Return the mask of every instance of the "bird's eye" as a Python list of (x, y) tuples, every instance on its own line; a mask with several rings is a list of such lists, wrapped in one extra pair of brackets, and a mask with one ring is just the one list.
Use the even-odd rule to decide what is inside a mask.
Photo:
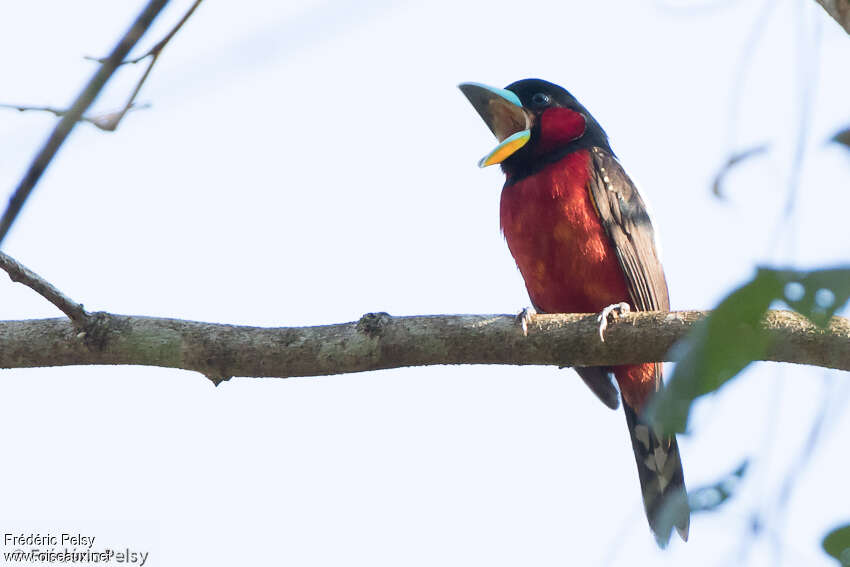
[(550, 98), (547, 94), (543, 93), (537, 93), (532, 96), (531, 101), (534, 106), (539, 107), (544, 107), (550, 104)]

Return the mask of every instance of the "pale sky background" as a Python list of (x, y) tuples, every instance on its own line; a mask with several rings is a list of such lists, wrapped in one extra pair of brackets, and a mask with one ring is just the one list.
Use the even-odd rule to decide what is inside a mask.
[[(37, 188), (2, 248), (92, 310), (252, 325), (286, 326), (344, 322), (376, 310), (396, 315), (517, 312), (528, 303), (524, 286), (498, 228), (501, 171), (475, 166), (495, 140), (455, 85), (466, 80), (502, 86), (520, 78), (543, 77), (573, 91), (608, 131), (614, 149), (653, 205), (674, 309), (710, 308), (761, 263), (810, 267), (848, 262), (850, 160), (846, 151), (823, 142), (850, 119), (850, 38), (811, 0), (701, 3), (621, 0), (612, 2), (226, 2), (206, 1), (163, 54), (139, 99), (154, 107), (131, 115), (113, 135), (79, 125)], [(647, 527), (623, 416), (603, 408), (572, 371), (525, 367), (431, 367), (308, 379), (233, 379), (217, 388), (197, 373), (142, 367), (83, 367), (0, 372), (0, 427), (4, 457), (0, 472), (0, 528), (5, 533), (79, 532), (99, 537), (93, 549), (126, 548), (151, 552), (147, 565), (465, 565), (738, 565), (754, 512), (763, 511), (766, 531), (744, 555), (747, 565), (832, 565), (818, 547), (825, 531), (850, 519), (847, 473), (850, 420), (847, 374), (763, 362), (696, 408), (690, 436), (679, 438), (689, 488), (714, 481), (749, 456), (755, 460), (738, 497), (719, 513), (693, 517), (690, 542), (659, 553)], [(70, 102), (95, 68), (83, 55), (105, 56), (141, 8), (143, 1), (5, 2), (0, 21), (0, 102), (62, 106)], [(56, 120), (48, 115), (2, 111), (0, 115), (0, 194), (11, 191)], [(24, 286), (0, 280), (0, 320), (59, 316), (57, 310)], [(830, 400), (824, 432), (784, 511), (776, 507), (777, 492), (802, 448), (825, 395)], [(768, 141), (773, 152), (744, 164), (730, 175), (723, 203), (710, 195), (711, 178), (730, 151)], [(791, 219), (781, 219), (804, 100), (808, 104), (809, 128), (796, 208)], [(142, 68), (125, 68), (95, 105), (101, 112), (120, 106)], [(175, 0), (140, 46), (157, 41), (191, 3)]]

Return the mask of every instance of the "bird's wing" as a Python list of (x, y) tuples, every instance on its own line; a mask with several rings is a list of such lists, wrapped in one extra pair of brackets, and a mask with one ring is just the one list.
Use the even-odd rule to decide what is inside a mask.
[(615, 248), (619, 262), (625, 276), (629, 293), (634, 307), (638, 310), (669, 310), (668, 290), (663, 270), (655, 245), (653, 228), (645, 205), (633, 183), (615, 158), (599, 148), (593, 148), (591, 152), (592, 164), (589, 181), (589, 190), (603, 225)]

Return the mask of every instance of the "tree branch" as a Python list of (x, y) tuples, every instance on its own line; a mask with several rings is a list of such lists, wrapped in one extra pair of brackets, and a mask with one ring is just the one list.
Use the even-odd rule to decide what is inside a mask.
[[(146, 109), (150, 108), (150, 103), (139, 104), (131, 103), (130, 106), (126, 105), (119, 110), (108, 112), (101, 114), (90, 116), (85, 115), (80, 118), (80, 121), (89, 123), (101, 130), (106, 131), (114, 131), (117, 127), (118, 120), (130, 111)], [(1, 103), (0, 108), (12, 109), (21, 112), (46, 112), (60, 118), (66, 115), (69, 111), (49, 106), (19, 105)]]
[[(392, 317), (384, 313), (367, 314), (357, 322), (313, 327), (268, 328), (226, 325), (170, 319), (95, 313), (97, 321), (82, 339), (67, 319), (0, 321), (0, 367), (13, 368), (78, 365), (143, 365), (176, 368), (201, 372), (216, 384), (233, 376), (266, 377), (316, 376), (405, 367), (450, 364), (483, 364), (593, 366), (671, 360), (669, 349), (709, 312), (693, 311), (685, 312), (641, 312), (624, 315), (608, 326), (604, 343), (599, 340), (596, 314), (534, 315), (525, 337), (515, 315), (456, 315)], [(762, 324), (773, 344), (763, 360), (798, 363), (850, 371), (850, 320), (834, 316), (828, 329), (819, 329), (804, 317), (789, 311), (769, 311)]]
[(33, 160), (9, 201), (8, 205), (0, 221), (0, 243), (4, 239), (29, 195), (69, 134), (96, 98), (106, 83), (133, 47), (151, 25), (153, 21), (169, 0), (150, 0), (149, 2), (80, 93), (69, 110), (62, 117), (40, 151)]
[(67, 316), (78, 329), (84, 328), (90, 322), (90, 317), (81, 304), (74, 301), (40, 276), (1, 251), (0, 252), (0, 268), (6, 271), (13, 282), (20, 283), (30, 288), (54, 305)]
[[(183, 26), (203, 0), (196, 0), (183, 16), (162, 39), (141, 56), (121, 61), (115, 66), (134, 65), (149, 57), (148, 65), (136, 84), (127, 101), (120, 109), (93, 116), (80, 115), (79, 121), (87, 122), (104, 131), (111, 132), (115, 131), (125, 115), (130, 111), (149, 108), (150, 104), (136, 104), (135, 100), (142, 87), (163, 50), (169, 42)], [(46, 106), (0, 104), (0, 108), (8, 108), (23, 112), (28, 111), (47, 112), (61, 118), (73, 111)], [(105, 65), (110, 64), (111, 55), (105, 58), (86, 57), (86, 59)]]
[[(136, 58), (123, 61), (120, 65), (134, 65), (149, 57), (148, 64), (127, 101), (121, 110), (106, 115), (108, 118), (95, 125), (104, 130), (114, 131), (128, 111), (133, 108), (137, 96), (162, 52), (166, 46), (201, 4), (202, 0), (196, 0), (183, 16), (167, 34), (144, 54)], [(103, 63), (102, 60), (89, 57), (89, 59)]]
[(848, 34), (850, 34), (850, 0), (817, 0), (818, 4), (820, 4), (833, 19), (841, 25)]

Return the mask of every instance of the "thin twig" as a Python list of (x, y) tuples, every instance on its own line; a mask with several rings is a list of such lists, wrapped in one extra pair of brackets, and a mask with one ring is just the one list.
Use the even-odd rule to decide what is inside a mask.
[[(114, 131), (117, 125), (115, 121), (115, 117), (120, 111), (118, 110), (92, 116), (81, 116), (80, 121), (89, 123), (102, 130), (107, 131)], [(44, 106), (16, 105), (0, 103), (0, 108), (6, 108), (23, 112), (31, 111), (38, 112), (46, 112), (61, 118), (66, 115), (69, 111), (53, 107)], [(127, 110), (122, 109), (125, 115), (129, 111), (148, 109), (151, 105), (148, 103), (137, 104), (133, 103)]]
[[(201, 4), (202, 0), (196, 0), (190, 8), (166, 36), (156, 44), (148, 51), (147, 55), (152, 55), (156, 58), (173, 37), (181, 28), (189, 18), (193, 14), (197, 7)], [(138, 58), (135, 62), (138, 62), (142, 58)]]
[(164, 48), (185, 23), (203, 0), (196, 0), (185, 14), (163, 39), (156, 43), (152, 48), (142, 55), (136, 58), (123, 61), (122, 64), (135, 64), (149, 57), (148, 65), (138, 81), (128, 100), (122, 109), (112, 114), (111, 119), (103, 128), (111, 131), (116, 129), (126, 113), (131, 109), (137, 96)]
[(43, 147), (34, 158), (23, 178), (15, 190), (0, 221), (0, 244), (2, 242), (17, 217), (25, 202), (54, 157), (79, 120), (94, 101), (106, 83), (133, 47), (149, 28), (156, 17), (166, 5), (169, 0), (150, 0), (149, 2), (81, 92), (65, 115), (61, 118)]
[[(138, 63), (145, 59), (150, 58), (149, 63), (124, 106), (117, 110), (93, 116), (82, 116), (79, 121), (87, 122), (102, 130), (111, 132), (116, 130), (126, 114), (133, 110), (149, 108), (150, 103), (136, 104), (135, 100), (163, 49), (185, 23), (203, 0), (196, 0), (190, 8), (181, 19), (169, 32), (166, 36), (141, 56), (119, 62), (119, 66)], [(0, 108), (9, 108), (21, 111), (37, 111), (48, 112), (60, 117), (67, 115), (69, 111), (47, 106), (36, 106), (0, 104)], [(84, 58), (104, 65), (108, 58), (98, 58), (88, 56)]]
[[(158, 42), (146, 52), (138, 57), (121, 61), (118, 66), (138, 63), (145, 59), (150, 58), (148, 65), (138, 81), (125, 105), (117, 110), (91, 117), (82, 116), (80, 120), (91, 124), (104, 131), (112, 132), (116, 130), (126, 114), (135, 109), (150, 108), (149, 104), (136, 105), (135, 100), (163, 49), (186, 22), (203, 0), (196, 0), (185, 14), (163, 39)], [(10, 108), (22, 111), (40, 111), (49, 112), (59, 117), (65, 116), (68, 111), (45, 106), (27, 106), (0, 104), (0, 108)], [(98, 58), (87, 56), (84, 58), (104, 65), (110, 58)]]
[(4, 253), (0, 250), (0, 268), (6, 271), (10, 279), (14, 282), (20, 283), (30, 288), (46, 299), (66, 315), (80, 329), (84, 328), (90, 321), (90, 316), (84, 309), (82, 304), (75, 302), (43, 278)]
[(730, 170), (734, 168), (742, 162), (765, 153), (769, 150), (769, 144), (765, 143), (737, 152), (730, 154), (727, 160), (715, 175), (712, 185), (712, 192), (714, 196), (720, 199), (725, 199), (725, 194), (723, 190), (723, 185)]

